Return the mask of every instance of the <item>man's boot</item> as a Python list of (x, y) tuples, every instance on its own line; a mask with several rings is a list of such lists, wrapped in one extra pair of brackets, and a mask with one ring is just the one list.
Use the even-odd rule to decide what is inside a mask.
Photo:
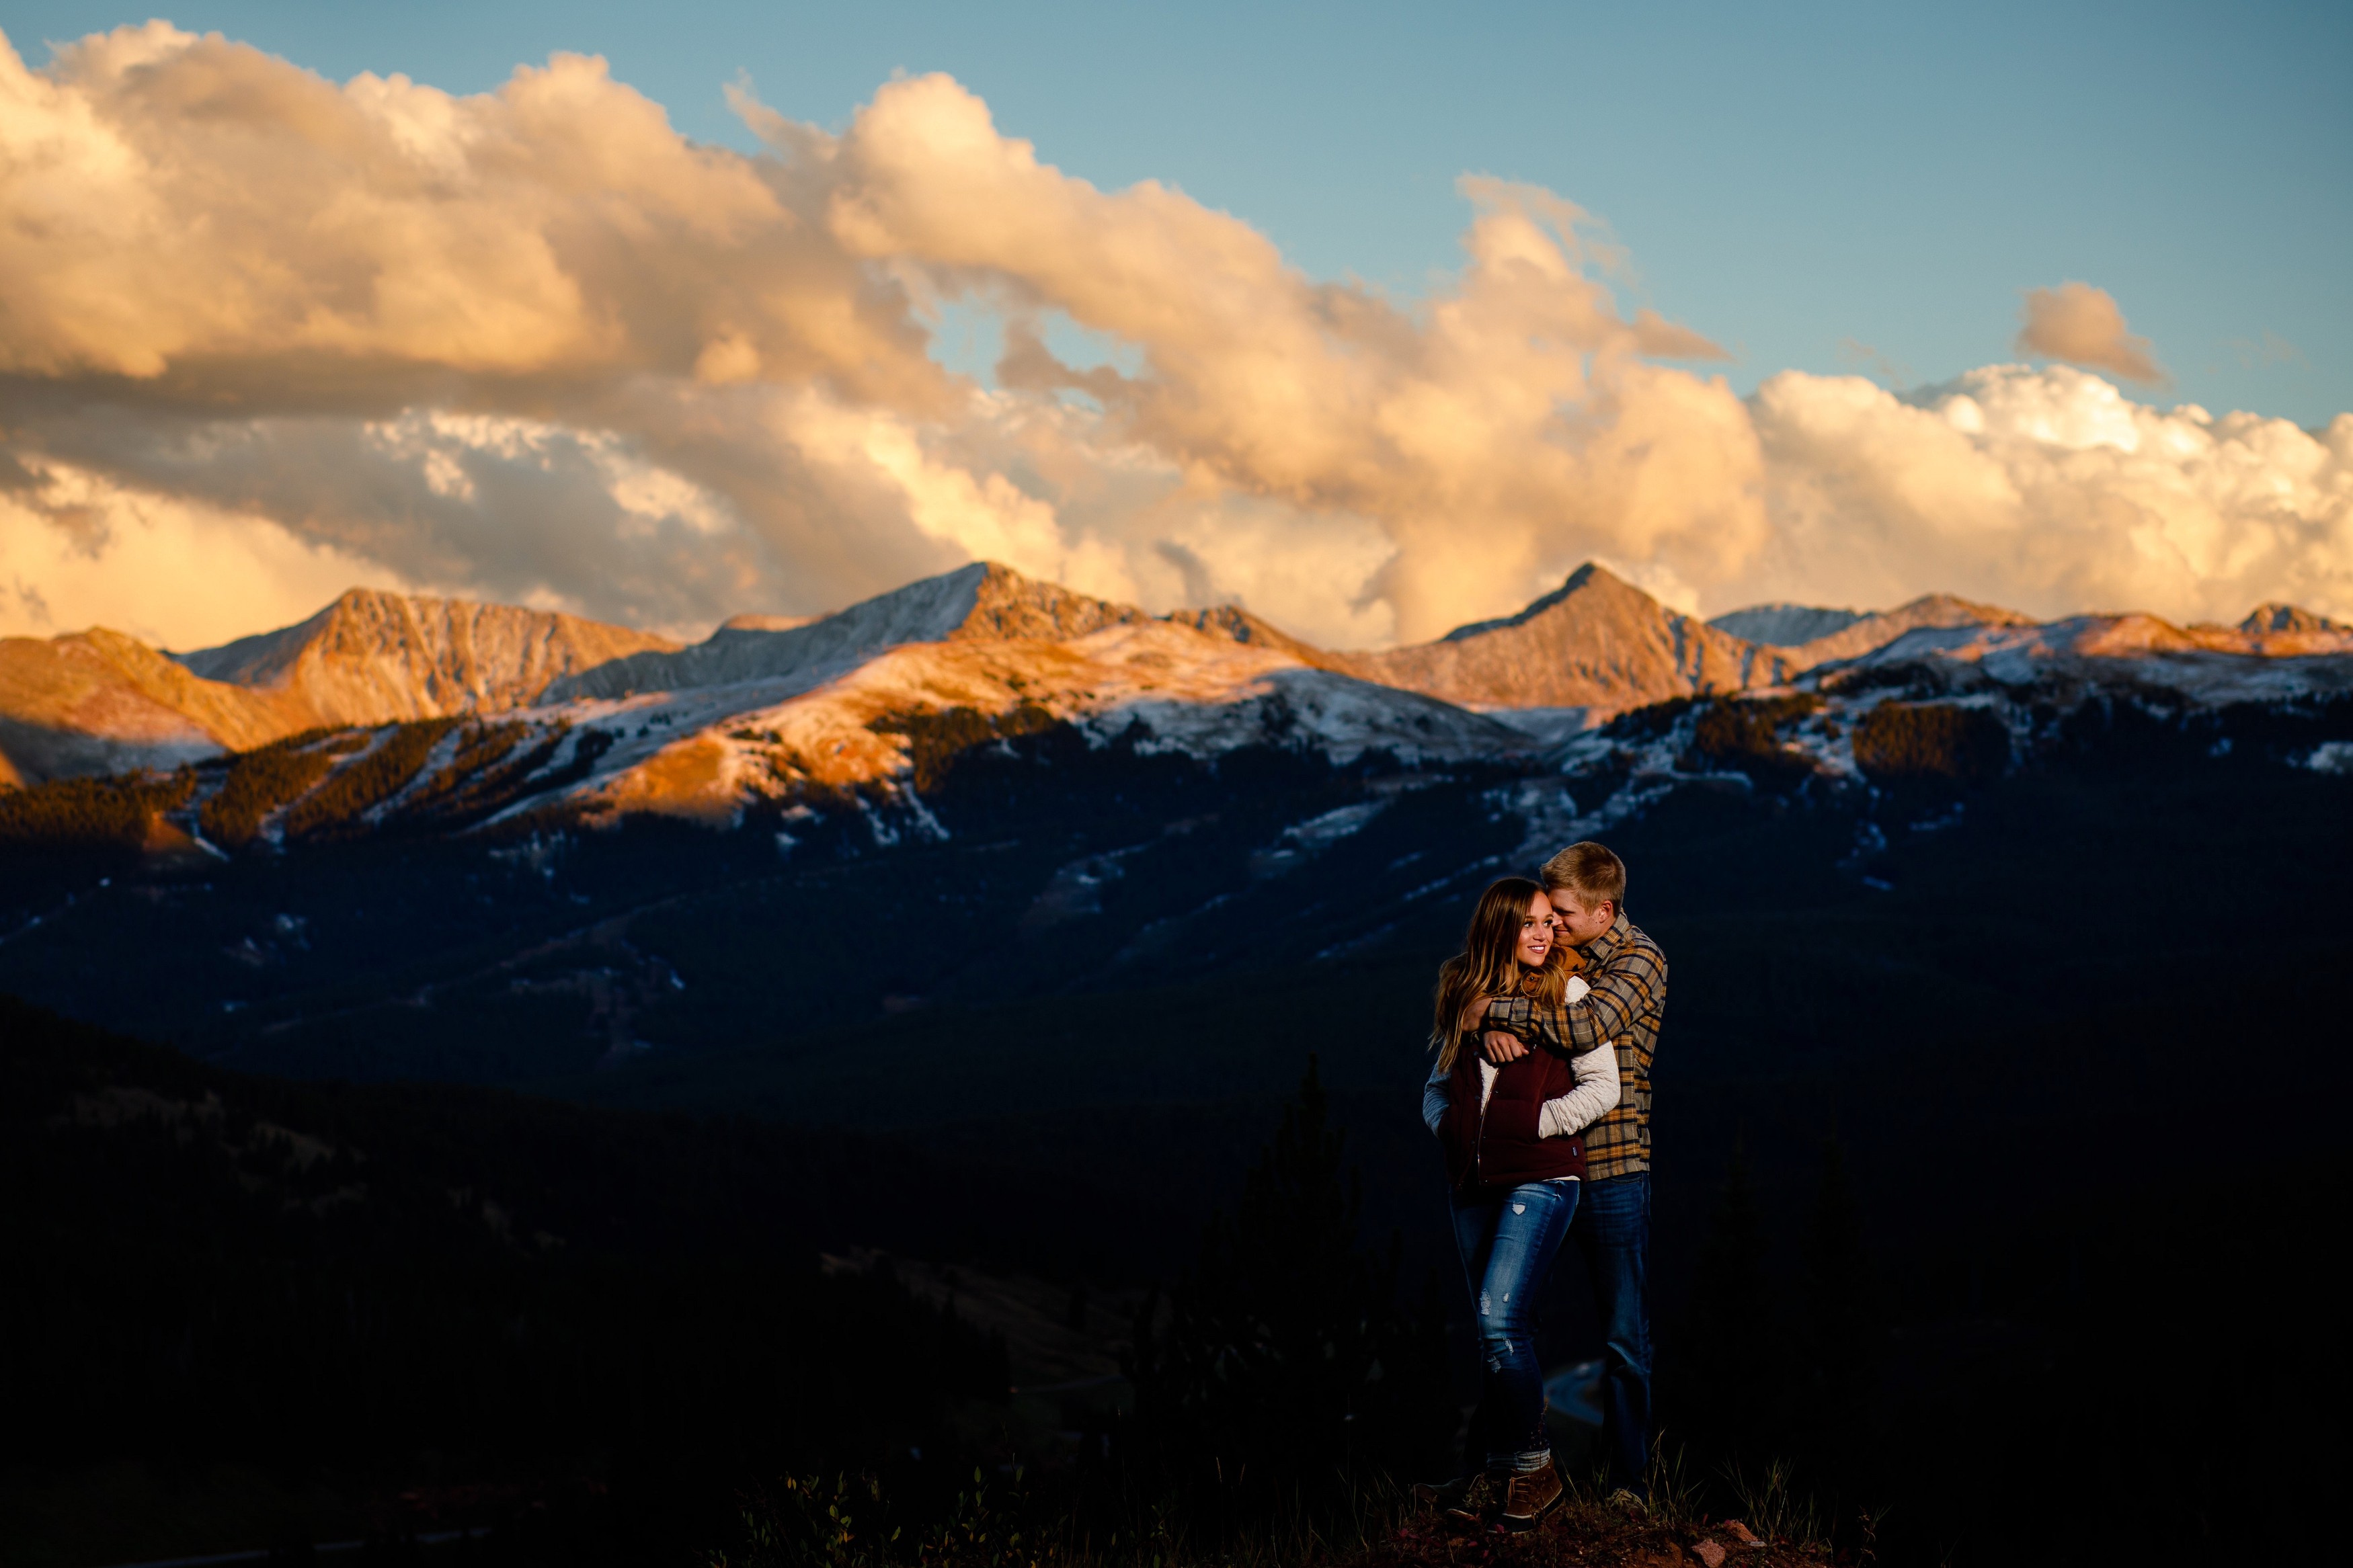
[(1504, 1503), (1509, 1483), (1510, 1471), (1491, 1469), (1479, 1472), (1471, 1477), (1461, 1495), (1444, 1510), (1445, 1517), (1458, 1525), (1483, 1527), (1493, 1522)]
[(1450, 1510), (1460, 1506), (1474, 1481), (1479, 1479), (1479, 1472), (1473, 1471), (1443, 1482), (1415, 1482), (1410, 1489), (1411, 1495), (1419, 1505), (1441, 1510)]
[(1548, 1460), (1540, 1470), (1513, 1472), (1510, 1476), (1499, 1522), (1506, 1531), (1517, 1533), (1534, 1530), (1565, 1498), (1565, 1489), (1556, 1466)]

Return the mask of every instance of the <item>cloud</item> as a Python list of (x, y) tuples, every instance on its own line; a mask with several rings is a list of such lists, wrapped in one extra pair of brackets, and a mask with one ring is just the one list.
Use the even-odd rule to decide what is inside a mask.
[(2289, 363), (2309, 363), (2300, 350), (2267, 329), (2259, 340), (2235, 338), (2228, 341), (2227, 346), (2231, 348), (2242, 370)]
[[(158, 494), (126, 490), (103, 476), (60, 466), (42, 471), (38, 485), (0, 493), (0, 636), (47, 637), (101, 624), (175, 650), (206, 647), (305, 618), (354, 582), (374, 581), (396, 589), (411, 585), (371, 561), (300, 540), (264, 519)], [(83, 520), (80, 527), (59, 526), (60, 513)]]
[[(0, 50), (0, 552), (1, 611), (112, 621), (185, 647), (298, 616), (354, 580), (548, 605), (690, 636), (736, 611), (818, 612), (978, 556), (1160, 610), (1214, 593), (1330, 646), (1374, 646), (1514, 609), (1588, 557), (1707, 608), (1776, 597), (1884, 603), (1939, 586), (2052, 612), (2094, 602), (2219, 616), (2280, 595), (2350, 614), (2340, 426), (2314, 435), (2250, 416), (2158, 415), (2077, 370), (2000, 367), (1901, 397), (1855, 378), (1778, 375), (1747, 400), (1690, 364), (1723, 355), (1706, 337), (1614, 300), (1624, 258), (1587, 213), (1547, 190), (1466, 176), (1462, 267), (1419, 298), (1306, 277), (1253, 227), (1156, 182), (1108, 192), (1060, 172), (947, 77), (892, 80), (837, 133), (733, 96), (765, 149), (754, 156), (691, 142), (598, 60), (562, 54), (474, 97), (369, 74), (338, 85), (240, 45), (152, 23), (68, 45), (39, 71)], [(2029, 331), (2107, 317), (2105, 369), (2158, 374), (2104, 293), (2068, 284)], [(938, 361), (979, 320), (1003, 351), (981, 381)]]
[(1887, 605), (1929, 585), (2052, 616), (2090, 609), (2150, 609), (2181, 619), (2234, 619), (2261, 599), (2284, 598), (2314, 606), (2353, 605), (2353, 415), (2341, 415), (2318, 432), (2243, 412), (2216, 416), (2192, 405), (2164, 412), (2126, 399), (2110, 382), (2065, 367), (1993, 366), (1900, 397), (1863, 379), (1782, 373), (1761, 385), (1751, 405), (1766, 453), (1775, 543), (1742, 587), (1757, 596)]
[(2130, 334), (2119, 306), (2105, 289), (2071, 280), (2055, 289), (2025, 289), (2021, 329), (2015, 342), (2016, 351), (2110, 372), (2140, 384), (2163, 384), (2171, 378), (2155, 360), (2149, 339)]

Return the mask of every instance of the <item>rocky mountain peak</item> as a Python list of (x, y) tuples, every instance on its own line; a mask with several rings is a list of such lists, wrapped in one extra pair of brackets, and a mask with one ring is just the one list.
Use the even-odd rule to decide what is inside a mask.
[(1087, 596), (1056, 584), (1031, 579), (999, 563), (982, 561), (949, 575), (954, 579), (971, 578), (972, 605), (948, 636), (960, 638), (1071, 640), (1117, 625), (1140, 624), (1151, 618), (1140, 608)]
[(182, 666), (205, 679), (286, 695), (302, 704), (322, 723), (371, 723), (525, 706), (552, 682), (639, 652), (673, 650), (678, 645), (659, 636), (553, 612), (354, 587), (306, 622), (176, 658)]
[(1783, 651), (1763, 648), (1668, 607), (1598, 564), (1589, 562), (1574, 571), (1561, 586), (1511, 616), (1463, 626), (1433, 643), (1377, 653), (1347, 655), (1345, 668), (1362, 677), (1477, 707), (1577, 707), (1613, 712), (1678, 696), (1776, 684), (1796, 672)]
[(1113, 626), (1147, 622), (1145, 612), (1036, 581), (997, 563), (979, 562), (879, 595), (828, 616), (799, 624), (754, 626), (750, 616), (728, 622), (702, 645), (633, 655), (557, 679), (538, 695), (548, 702), (761, 681), (816, 684), (891, 647), (905, 644), (982, 640), (1070, 640)]
[[(1940, 593), (1923, 595), (1894, 609), (1857, 616), (1838, 628), (1785, 647), (1793, 666), (1801, 671), (1831, 661), (1861, 658), (1915, 630), (2031, 626), (2034, 618), (2014, 611)], [(1851, 616), (1851, 611), (1824, 612)]]
[(2311, 632), (2353, 632), (2353, 626), (2292, 605), (2282, 603), (2267, 603), (2258, 606), (2239, 624), (2238, 630), (2253, 633)]

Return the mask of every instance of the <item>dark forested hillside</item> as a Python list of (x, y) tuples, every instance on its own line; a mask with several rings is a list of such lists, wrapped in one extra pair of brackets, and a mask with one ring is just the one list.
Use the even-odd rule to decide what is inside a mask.
[[(1152, 1214), (991, 1164), (947, 1163), (902, 1141), (733, 1121), (601, 1112), (467, 1089), (315, 1086), (243, 1078), (0, 997), (0, 1333), (15, 1350), (0, 1362), (0, 1514), (9, 1519), (8, 1563), (111, 1561), (244, 1544), (285, 1527), (345, 1536), (403, 1523), (401, 1495), (424, 1488), (473, 1524), (554, 1496), (603, 1562), (653, 1562), (724, 1535), (740, 1489), (796, 1467), (871, 1464), (928, 1447), (950, 1466), (958, 1433), (988, 1431), (1008, 1386), (1004, 1348), (880, 1273), (821, 1270), (818, 1248), (876, 1242), (905, 1252), (1121, 1274), (1136, 1268), (1120, 1226)], [(1073, 1221), (1102, 1239), (1074, 1253), (1061, 1225)]]
[[(780, 1302), (748, 1374), (789, 1391), (834, 1311), (892, 1320), (811, 1272), (811, 1249), (851, 1244), (1144, 1284), (1191, 1256), (1197, 1221), (1232, 1198), (1312, 1052), (1364, 1178), (1366, 1234), (1402, 1237), (1406, 1280), (1452, 1283), (1428, 1139), (1413, 1114), (1430, 977), (1483, 881), (1580, 834), (1606, 837), (1632, 867), (1630, 913), (1664, 943), (1673, 969), (1658, 1077), (1656, 1282), (1670, 1426), (1742, 1453), (1803, 1452), (1826, 1497), (1905, 1496), (1928, 1559), (2030, 1561), (2015, 1532), (2071, 1541), (2069, 1483), (2202, 1541), (2204, 1499), (2265, 1484), (2245, 1428), (2303, 1432), (2341, 1363), (2316, 1351), (2308, 1226), (2343, 1190), (2343, 1019), (2353, 1013), (2353, 781), (2303, 762), (2353, 724), (2346, 703), (2170, 713), (2124, 701), (2012, 713), (2006, 769), (1991, 731), (1926, 691), (1869, 740), (1870, 774), (1831, 777), (1784, 742), (1836, 738), (1836, 715), (1811, 701), (1682, 702), (1625, 717), (1557, 769), (1497, 763), (1421, 769), (1265, 747), (1203, 759), (1041, 727), (927, 741), (927, 819), (861, 796), (758, 810), (721, 829), (639, 818), (597, 832), (543, 819), (469, 836), (415, 826), (262, 836), (227, 858), (150, 842), (192, 797), (157, 779), (1, 802), (19, 844), (0, 986), (182, 1049), (67, 1040), (56, 1021), (10, 1014), (11, 1062), (47, 1099), (13, 1095), (12, 1234), (37, 1267), (9, 1299), (26, 1336), (69, 1353), (11, 1373), (88, 1458), (184, 1443), (200, 1407), (259, 1455), (298, 1442), (372, 1474), (454, 1411), (480, 1453), (636, 1451), (580, 1434), (664, 1427), (716, 1377), (681, 1329), (713, 1300)], [(2097, 1480), (2062, 1462), (1987, 1502), (1987, 1470), (2043, 1399), (2105, 1411)], [(1693, 1370), (1724, 1363), (1709, 1324), (1770, 1318), (1791, 1350), (1733, 1410)], [(1546, 1331), (1548, 1355), (1589, 1354), (1592, 1327), (1571, 1288)], [(371, 800), (400, 769), (396, 732), (344, 759), (392, 758), (350, 790)], [(1824, 1447), (1823, 1403), (1834, 1390), (1861, 1441)], [(1869, 1279), (1866, 1306), (1828, 1311), (1823, 1279)], [(469, 766), (496, 769), (500, 735), (458, 733)], [(1822, 1197), (1830, 1140), (1852, 1194), (1845, 1211)], [(1738, 1144), (1751, 1197), (1727, 1208), (1722, 1186)], [(954, 1390), (983, 1345), (923, 1372)], [(2187, 1454), (2204, 1489), (2151, 1483)], [(771, 1319), (710, 1318), (718, 1344)], [(319, 1405), (368, 1417), (321, 1435)], [(1820, 1348), (1858, 1335), (1851, 1365)]]

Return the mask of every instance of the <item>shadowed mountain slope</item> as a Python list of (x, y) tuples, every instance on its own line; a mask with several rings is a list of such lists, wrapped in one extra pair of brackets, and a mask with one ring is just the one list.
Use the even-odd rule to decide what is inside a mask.
[(1841, 631), (1867, 617), (1867, 612), (1778, 602), (1749, 606), (1710, 618), (1709, 626), (1747, 641), (1781, 647), (1795, 647)]

